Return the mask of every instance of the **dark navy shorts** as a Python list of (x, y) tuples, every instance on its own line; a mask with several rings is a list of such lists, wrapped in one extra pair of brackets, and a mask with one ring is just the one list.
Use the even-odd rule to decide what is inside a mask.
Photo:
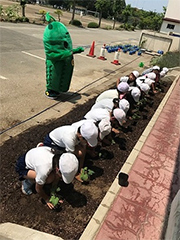
[(51, 138), (50, 139), (49, 134), (47, 134), (43, 143), (45, 147), (46, 146), (47, 146), (57, 150), (63, 151), (64, 153), (65, 150), (66, 149), (55, 144)]
[(19, 175), (19, 180), (22, 181), (24, 180), (24, 176), (26, 176), (29, 170), (30, 169), (26, 169), (25, 157), (26, 155), (25, 153), (24, 155), (19, 157), (17, 161), (15, 169), (16, 171)]

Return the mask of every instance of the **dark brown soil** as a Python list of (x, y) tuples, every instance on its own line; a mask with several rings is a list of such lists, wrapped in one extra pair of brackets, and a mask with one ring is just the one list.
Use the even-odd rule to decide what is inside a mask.
[(69, 186), (68, 190), (63, 193), (65, 199), (61, 211), (50, 210), (47, 206), (42, 204), (41, 200), (37, 194), (33, 194), (30, 196), (23, 195), (21, 191), (21, 184), (15, 171), (15, 165), (17, 158), (28, 150), (36, 146), (38, 142), (42, 141), (45, 135), (53, 129), (62, 125), (70, 124), (81, 119), (94, 103), (94, 99), (89, 100), (87, 103), (77, 107), (72, 111), (66, 115), (56, 120), (31, 128), (19, 135), (5, 142), (1, 149), (1, 172), (0, 176), (1, 196), (1, 201), (0, 205), (1, 211), (1, 218), (0, 222), (10, 222), (15, 223), (64, 238), (68, 240), (75, 240), (79, 238), (113, 181), (148, 123), (168, 89), (171, 83), (169, 80), (164, 88), (164, 93), (161, 92), (152, 97), (154, 101), (153, 107), (147, 106), (145, 110), (141, 112), (141, 119), (137, 120), (128, 120), (128, 130), (122, 132), (116, 140), (116, 145), (101, 148), (113, 152), (114, 156), (112, 159), (87, 160), (87, 164), (91, 169), (95, 171), (95, 178), (91, 180), (88, 185), (84, 185), (76, 180)]

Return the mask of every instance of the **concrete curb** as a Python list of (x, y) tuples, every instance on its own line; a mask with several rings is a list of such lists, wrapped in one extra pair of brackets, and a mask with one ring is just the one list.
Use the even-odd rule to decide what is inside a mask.
[[(118, 183), (118, 178), (119, 172), (111, 186), (107, 192), (104, 198), (95, 212), (86, 228), (79, 239), (80, 240), (94, 240), (110, 208), (117, 196), (121, 188), (121, 187)], [(158, 118), (168, 99), (177, 82), (179, 78), (179, 76), (177, 76), (163, 99), (160, 104), (144, 131), (125, 162), (120, 171), (121, 172), (123, 172), (127, 174), (129, 173), (138, 155), (154, 125)]]
[(7, 222), (7, 223), (0, 224), (0, 239), (5, 240), (18, 240), (22, 239), (27, 240), (25, 239), (34, 240), (63, 240), (62, 238), (49, 234), (32, 229), (25, 227), (21, 226), (17, 224)]

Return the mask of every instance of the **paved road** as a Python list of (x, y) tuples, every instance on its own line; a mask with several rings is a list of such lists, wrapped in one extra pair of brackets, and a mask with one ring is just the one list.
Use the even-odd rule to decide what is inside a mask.
[[(45, 26), (42, 26), (30, 24), (19, 24), (5, 23), (1, 22), (0, 27), (1, 36), (0, 41), (1, 65), (0, 75), (1, 91), (1, 119), (1, 130), (5, 130), (13, 125), (26, 119), (53, 105), (56, 101), (49, 100), (44, 96), (45, 86), (45, 57), (42, 39)], [(122, 53), (120, 58), (121, 66), (118, 67), (110, 63), (114, 58), (114, 53), (108, 54), (106, 56), (108, 61), (102, 61), (95, 58), (93, 59), (86, 56), (89, 50), (93, 40), (96, 44), (95, 49), (95, 53), (98, 57), (100, 53), (100, 49), (104, 43), (108, 44), (123, 43), (138, 44), (140, 33), (140, 31), (133, 32), (121, 31), (110, 31), (99, 29), (81, 29), (73, 27), (72, 28), (68, 28), (73, 42), (73, 47), (81, 46), (85, 46), (85, 50), (82, 54), (75, 55), (75, 66), (70, 88), (69, 92), (78, 92), (83, 87), (100, 78), (103, 83), (103, 78), (112, 71), (123, 68), (122, 73), (128, 68), (125, 65), (137, 58), (137, 55), (130, 56)]]

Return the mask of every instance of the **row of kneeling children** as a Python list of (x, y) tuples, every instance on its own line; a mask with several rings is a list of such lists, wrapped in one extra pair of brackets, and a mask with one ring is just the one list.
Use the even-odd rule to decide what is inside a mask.
[(151, 92), (154, 94), (157, 93), (157, 86), (159, 83), (161, 77), (164, 77), (168, 70), (167, 68), (160, 69), (157, 65), (152, 68), (147, 70), (140, 75), (138, 71), (133, 71), (127, 76), (119, 78), (116, 83), (116, 88), (107, 90), (103, 92), (96, 98), (95, 102), (90, 111), (85, 114), (83, 119), (70, 125), (61, 126), (53, 130), (44, 137), (44, 142), (38, 144), (37, 147), (31, 149), (22, 156), (19, 157), (16, 164), (16, 171), (19, 175), (19, 180), (22, 181), (22, 192), (27, 195), (32, 195), (32, 185), (35, 185), (35, 190), (46, 203), (49, 208), (53, 209), (55, 205), (51, 197), (45, 192), (43, 188), (45, 184), (51, 184), (56, 187), (60, 179), (66, 184), (70, 184), (74, 178), (82, 182), (81, 174), (85, 164), (85, 157), (87, 153), (93, 157), (97, 157), (98, 153), (94, 150), (98, 143), (103, 143), (107, 145), (110, 145), (112, 141), (112, 131), (115, 135), (120, 133), (119, 126), (123, 126), (127, 118), (131, 119), (133, 115), (133, 111), (136, 107), (138, 102)]

